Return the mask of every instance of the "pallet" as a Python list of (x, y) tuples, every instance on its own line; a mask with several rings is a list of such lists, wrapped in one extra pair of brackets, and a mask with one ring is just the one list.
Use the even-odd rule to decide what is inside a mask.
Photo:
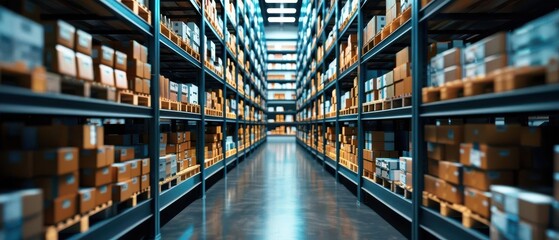
[(200, 166), (198, 165), (194, 165), (183, 170), (170, 177), (168, 177), (164, 179), (159, 182), (159, 191), (161, 192), (169, 189), (177, 185), (191, 177), (199, 172)]
[(188, 103), (179, 102), (180, 111), (185, 112), (195, 113), (200, 114), (200, 106), (196, 104), (192, 104)]
[(486, 219), (479, 215), (474, 213), (469, 209), (462, 205), (448, 202), (439, 198), (433, 194), (423, 191), (423, 206), (439, 211), (441, 215), (447, 217), (454, 218), (461, 221), (463, 225), (468, 228), (474, 228), (483, 230), (488, 231), (490, 224), (490, 220)]
[(179, 107), (182, 105), (177, 101), (175, 101), (168, 99), (164, 98), (160, 98), (160, 109), (168, 110), (179, 111)]
[(137, 206), (138, 203), (144, 201), (151, 198), (151, 188), (149, 187), (145, 189), (144, 189), (132, 194), (131, 198), (128, 199), (117, 204), (116, 205), (116, 212), (118, 213), (126, 209), (132, 208)]
[(374, 182), (375, 176), (375, 174), (366, 170), (363, 170), (363, 175), (364, 177), (369, 179)]
[(181, 46), (180, 45), (181, 49), (182, 49), (194, 58), (199, 61), (200, 61), (200, 56), (198, 52), (194, 51), (195, 50), (191, 47), (189, 42), (187, 42), (183, 39)]
[(136, 94), (129, 90), (117, 90), (116, 95), (116, 101), (119, 103), (125, 103), (133, 105), (140, 106), (150, 107), (151, 105), (151, 99), (150, 95), (144, 94)]
[[(113, 102), (116, 102), (117, 98), (116, 92), (117, 92), (116, 88), (114, 87), (104, 85), (97, 82), (87, 82), (87, 80), (84, 84), (89, 85), (89, 89), (90, 93), (89, 94), (90, 98), (100, 99)], [(148, 96), (148, 102), (150, 98)]]
[(395, 181), (394, 182), (383, 178), (374, 174), (374, 176), (373, 181), (378, 184), (385, 188), (386, 188), (393, 192), (396, 192), (396, 186), (400, 184), (399, 182)]
[(138, 1), (134, 0), (122, 0), (121, 2), (126, 6), (133, 12), (145, 21), (150, 25), (151, 25), (151, 13), (147, 6), (141, 5)]
[(231, 119), (236, 119), (236, 114), (232, 113), (226, 113), (226, 118)]
[(411, 94), (407, 94), (402, 96), (396, 97), (390, 99), (378, 100), (371, 102), (363, 104), (363, 112), (369, 112), (385, 110), (393, 109), (411, 106)]
[(356, 55), (352, 57), (350, 62), (341, 67), (340, 68), (340, 72), (344, 72), (346, 70), (351, 66), (357, 62), (357, 57)]
[(399, 195), (402, 196), (407, 199), (411, 199), (412, 197), (412, 192), (413, 192), (411, 187), (406, 186), (402, 183), (399, 183), (398, 185), (397, 183), (394, 189), (395, 190), (394, 192)]
[(213, 109), (205, 108), (205, 114), (211, 116), (219, 117), (223, 117), (223, 111)]
[(65, 220), (57, 224), (50, 226), (45, 226), (45, 240), (54, 240), (59, 239), (63, 232), (74, 233), (82, 233), (88, 231), (90, 227), (90, 218), (106, 210), (110, 210), (113, 205), (113, 201), (109, 201), (98, 206), (88, 212), (84, 214), (79, 214)]
[(411, 7), (409, 7), (401, 13), (400, 16), (399, 21), (400, 19), (400, 25), (404, 25), (405, 23), (411, 19)]
[(32, 70), (27, 69), (26, 65), (22, 62), (15, 62), (17, 63), (6, 65), (8, 64), (0, 64), (0, 84), (16, 86), (29, 89), (34, 92), (42, 93), (47, 91), (47, 80), (46, 71), (44, 67), (38, 67)]
[(352, 107), (348, 109), (341, 110), (340, 113), (341, 117), (343, 115), (348, 115), (357, 114), (357, 109), (358, 111), (357, 107)]
[(394, 19), (389, 25), (390, 29), (390, 34), (391, 34), (397, 30), (401, 25), (400, 23), (401, 15), (400, 15)]

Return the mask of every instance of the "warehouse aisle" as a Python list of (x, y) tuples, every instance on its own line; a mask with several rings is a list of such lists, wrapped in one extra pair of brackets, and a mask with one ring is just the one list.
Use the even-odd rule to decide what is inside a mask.
[(367, 206), (356, 207), (356, 197), (341, 184), (336, 184), (335, 179), (328, 173), (297, 145), (294, 138), (269, 137), (268, 142), (238, 167), (229, 172), (227, 178), (219, 181), (208, 191), (206, 199), (196, 200), (161, 229), (163, 239), (337, 239), (405, 239), (402, 235)]

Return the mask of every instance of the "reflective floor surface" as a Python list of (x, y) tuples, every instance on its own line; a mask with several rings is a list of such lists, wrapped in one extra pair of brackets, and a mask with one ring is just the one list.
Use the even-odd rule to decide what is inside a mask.
[(230, 171), (225, 178), (221, 180), (208, 190), (205, 199), (199, 199), (195, 201), (165, 225), (161, 230), (163, 239), (324, 239), (404, 239), (404, 236), (368, 207), (364, 205), (358, 206), (355, 196), (320, 166), (295, 142), (295, 138), (269, 137), (267, 142), (238, 166)]

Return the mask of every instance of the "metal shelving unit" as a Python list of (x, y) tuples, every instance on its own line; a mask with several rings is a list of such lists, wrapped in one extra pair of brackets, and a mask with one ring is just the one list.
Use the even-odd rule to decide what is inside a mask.
[[(266, 141), (265, 136), (256, 131), (256, 127), (263, 126), (265, 119), (254, 121), (207, 116), (204, 110), (205, 94), (200, 94), (200, 103), (201, 113), (193, 113), (159, 109), (159, 75), (187, 72), (199, 87), (199, 92), (204, 93), (209, 85), (205, 85), (206, 80), (215, 82), (224, 90), (224, 97), (234, 95), (236, 100), (246, 97), (239, 93), (240, 85), (236, 88), (226, 83), (225, 76), (221, 78), (204, 66), (204, 54), (200, 54), (200, 60), (196, 59), (160, 33), (160, 13), (176, 20), (187, 16), (198, 22), (200, 29), (200, 53), (204, 53), (205, 49), (203, 38), (208, 33), (223, 54), (224, 63), (228, 55), (233, 59), (237, 69), (245, 75), (245, 81), (261, 99), (266, 100), (266, 87), (262, 67), (267, 65), (263, 57), (251, 61), (251, 68), (246, 71), (240, 69), (240, 64), (225, 45), (224, 41), (209, 24), (203, 6), (199, 6), (193, 1), (188, 1), (190, 7), (175, 7), (170, 5), (183, 1), (155, 0), (149, 2), (149, 8), (151, 12), (152, 26), (119, 1), (106, 0), (79, 2), (68, 0), (45, 1), (32, 1), (40, 6), (42, 15), (53, 19), (62, 18), (78, 28), (90, 33), (100, 40), (121, 40), (140, 39), (149, 49), (149, 62), (152, 67), (151, 96), (151, 107), (145, 107), (111, 102), (104, 100), (61, 94), (38, 94), (22, 88), (1, 85), (0, 90), (0, 114), (13, 117), (29, 115), (55, 117), (144, 119), (149, 127), (150, 142), (149, 146), (151, 169), (158, 169), (160, 129), (160, 121), (186, 121), (195, 123), (198, 132), (203, 132), (206, 123), (223, 124), (224, 129), (234, 127), (235, 143), (240, 125), (248, 126), (254, 137), (250, 142), (250, 146), (204, 170), (204, 133), (196, 140), (200, 144), (196, 147), (201, 168), (201, 172), (169, 189), (159, 192), (159, 180), (158, 171), (151, 171), (150, 175), (151, 195), (149, 199), (112, 217), (94, 224), (85, 232), (70, 236), (71, 239), (109, 239), (122, 237), (142, 225), (143, 233), (155, 239), (160, 239), (161, 212), (172, 208), (178, 200), (188, 195), (192, 197), (201, 197), (192, 195), (196, 192), (201, 192), (203, 197), (206, 191), (205, 181), (221, 172), (227, 175), (227, 167), (235, 166)], [(257, 36), (253, 41), (265, 46), (263, 25), (244, 25), (245, 29), (252, 28), (261, 33), (262, 39)], [(224, 30), (231, 19), (222, 6), (219, 10)], [(262, 106), (251, 101), (246, 104), (265, 112), (266, 106), (264, 100)], [(237, 6), (236, 17), (240, 19), (249, 12), (242, 13)], [(255, 14), (260, 14), (260, 9), (256, 1), (257, 10)], [(248, 77), (254, 75), (255, 83)], [(261, 69), (255, 66), (257, 60)], [(245, 48), (245, 56), (250, 52)], [(247, 35), (245, 41), (251, 41)], [(263, 50), (259, 55), (267, 54)], [(235, 82), (238, 73), (234, 73)], [(232, 34), (238, 35), (236, 29)]]
[[(303, 5), (301, 19), (299, 23), (299, 40), (297, 46), (297, 62), (298, 60), (297, 88), (306, 89), (310, 87), (310, 79), (315, 78), (318, 71), (323, 73), (327, 70), (328, 58), (339, 58), (339, 49), (345, 35), (356, 32), (358, 36), (358, 61), (341, 72), (337, 69), (335, 80), (324, 85), (322, 89), (306, 99), (302, 98), (302, 91), (297, 93), (297, 113), (301, 113), (322, 96), (327, 97), (331, 89), (336, 89), (338, 100), (343, 83), (357, 72), (359, 83), (358, 114), (341, 116), (338, 111), (335, 116), (323, 119), (302, 121), (298, 118), (298, 133), (297, 142), (315, 158), (318, 163), (331, 169), (336, 180), (342, 176), (356, 192), (359, 201), (363, 201), (363, 195), (371, 196), (411, 224), (410, 235), (412, 239), (420, 239), (432, 236), (444, 239), (488, 239), (488, 236), (478, 231), (464, 227), (461, 222), (442, 216), (438, 212), (422, 206), (423, 170), (427, 163), (426, 148), (424, 141), (423, 127), (429, 121), (438, 118), (495, 117), (511, 116), (515, 117), (559, 112), (559, 86), (555, 85), (538, 86), (502, 93), (493, 93), (423, 104), (422, 99), (422, 88), (427, 85), (427, 45), (434, 41), (447, 41), (451, 39), (461, 39), (467, 42), (474, 42), (499, 31), (508, 31), (557, 8), (557, 3), (537, 1), (546, 6), (531, 10), (524, 14), (530, 1), (516, 1), (496, 6), (511, 12), (501, 13), (496, 9), (490, 13), (481, 12), (468, 9), (459, 10), (461, 2), (450, 0), (434, 0), (421, 7), (421, 0), (412, 0), (411, 19), (402, 24), (389, 35), (366, 52), (362, 52), (364, 26), (368, 20), (366, 15), (384, 15), (385, 2), (365, 0), (360, 2), (356, 16), (351, 16), (346, 27), (342, 29), (337, 28), (341, 10), (345, 1), (338, 1), (329, 10), (326, 1), (309, 1), (311, 5), (324, 20), (322, 29), (317, 30), (317, 25), (312, 20), (315, 16), (305, 15), (307, 6)], [(363, 174), (364, 125), (389, 120), (408, 121), (412, 128), (413, 183), (413, 200), (407, 199), (362, 176)], [(363, 113), (364, 94), (364, 83), (370, 74), (370, 70), (384, 71), (393, 69), (396, 52), (410, 45), (413, 83), (412, 106)], [(358, 172), (356, 173), (340, 165), (340, 141), (336, 138), (336, 158), (332, 159), (319, 153), (298, 136), (308, 139), (311, 127), (322, 126), (323, 132), (327, 125), (335, 128), (335, 136), (339, 135), (341, 125), (355, 122), (358, 130)], [(330, 49), (326, 49), (321, 60), (316, 63), (316, 69), (311, 72), (311, 63), (316, 53), (317, 46), (324, 46), (328, 32), (330, 28), (338, 29), (336, 40)], [(312, 142), (326, 147), (325, 138), (323, 142)], [(492, 20), (500, 24), (484, 24)], [(336, 109), (340, 109), (339, 101)]]

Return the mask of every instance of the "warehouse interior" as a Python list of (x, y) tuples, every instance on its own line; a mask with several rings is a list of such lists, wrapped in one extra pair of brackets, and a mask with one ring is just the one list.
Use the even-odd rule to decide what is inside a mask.
[(456, 239), (559, 239), (559, 1), (537, 0), (111, 0), (82, 1), (64, 0), (0, 0), (0, 239)]

